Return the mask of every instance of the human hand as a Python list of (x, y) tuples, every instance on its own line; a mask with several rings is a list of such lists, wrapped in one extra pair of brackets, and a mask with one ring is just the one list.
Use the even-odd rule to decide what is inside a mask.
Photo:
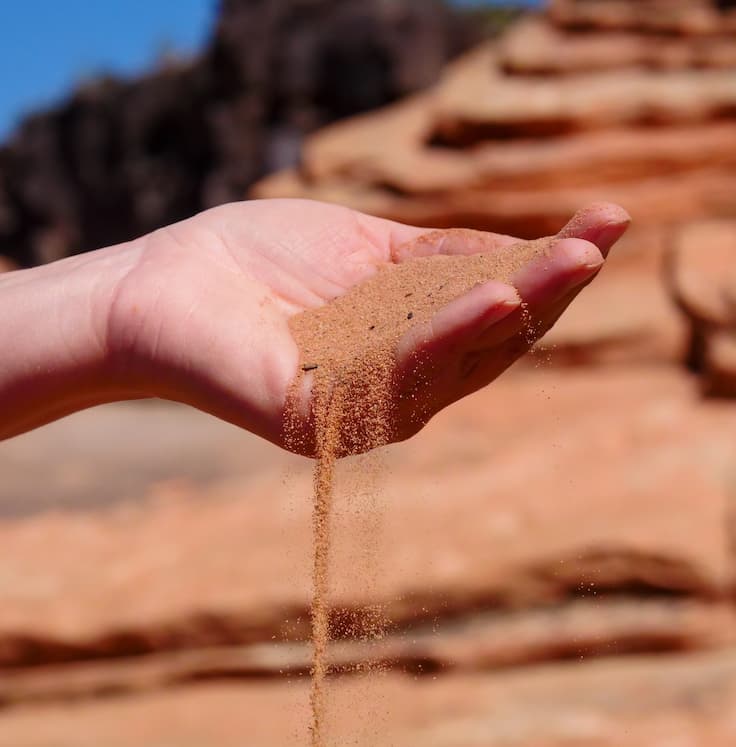
[[(110, 306), (106, 343), (113, 371), (112, 378), (135, 390), (134, 396), (155, 396), (185, 402), (250, 430), (285, 447), (283, 422), (288, 389), (298, 370), (299, 354), (287, 324), (291, 315), (326, 302), (370, 277), (381, 264), (408, 260), (417, 250), (423, 254), (503, 250), (519, 240), (504, 236), (484, 234), (483, 245), (469, 241), (467, 233), (433, 232), (363, 215), (343, 207), (302, 200), (263, 200), (221, 206), (146, 236), (135, 246), (136, 261), (116, 287)], [(482, 284), (438, 312), (430, 324), (413, 330), (401, 341), (396, 364), (403, 371), (401, 388), (412, 395), (401, 400), (393, 430), (396, 439), (409, 437), (441, 408), (489, 383), (529, 348), (532, 342), (551, 326), (584, 285), (597, 273), (609, 248), (625, 230), (630, 218), (617, 206), (600, 204), (581, 212), (562, 232), (550, 255), (528, 265), (513, 278), (515, 288), (496, 282)], [(295, 441), (307, 445), (313, 442), (308, 387), (302, 401), (304, 433)], [(533, 321), (530, 328), (520, 306), (522, 301)], [(412, 244), (421, 235), (429, 239)]]
[[(284, 416), (288, 389), (298, 370), (299, 353), (288, 327), (289, 318), (304, 309), (323, 304), (370, 277), (381, 264), (404, 261), (414, 253), (470, 253), (480, 248), (504, 251), (515, 239), (484, 233), (482, 248), (464, 232), (433, 232), (363, 215), (346, 208), (303, 200), (265, 200), (223, 205), (128, 243), (34, 268), (0, 275), (0, 438), (9, 437), (85, 407), (116, 400), (157, 397), (188, 403), (284, 446)], [(397, 355), (401, 399), (392, 433), (397, 440), (413, 434), (439, 409), (491, 381), (529, 347), (531, 340), (519, 307), (522, 299), (534, 321), (534, 337), (546, 330), (599, 268), (608, 249), (627, 227), (628, 215), (613, 205), (596, 205), (581, 213), (562, 233), (550, 255), (521, 270), (513, 280), (517, 290), (497, 282), (484, 283), (438, 312), (430, 325), (416, 327), (401, 341)], [(307, 388), (300, 403), (303, 431), (296, 440), (311, 452), (310, 392)]]

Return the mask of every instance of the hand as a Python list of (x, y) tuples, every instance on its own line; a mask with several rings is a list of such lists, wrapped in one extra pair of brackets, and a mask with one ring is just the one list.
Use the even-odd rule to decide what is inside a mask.
[[(288, 387), (298, 371), (299, 355), (287, 322), (294, 313), (325, 303), (371, 276), (379, 265), (409, 259), (413, 253), (470, 253), (480, 247), (454, 232), (431, 232), (428, 242), (410, 243), (429, 231), (371, 217), (341, 207), (303, 200), (266, 200), (224, 205), (153, 233), (134, 245), (135, 261), (115, 288), (110, 302), (106, 344), (115, 382), (134, 389), (129, 396), (156, 396), (185, 402), (250, 430), (283, 447), (284, 410)], [(396, 440), (412, 435), (439, 409), (492, 381), (546, 331), (600, 267), (608, 250), (624, 231), (630, 218), (617, 206), (600, 204), (586, 209), (563, 231), (550, 256), (536, 261), (513, 278), (516, 288), (496, 282), (484, 283), (438, 312), (430, 325), (414, 330), (403, 340), (397, 353), (403, 388), (413, 396), (404, 399), (395, 428)], [(504, 236), (484, 234), (484, 251), (490, 244), (500, 251), (519, 240)], [(532, 334), (521, 312), (523, 300), (533, 320)], [(305, 414), (309, 411), (308, 390), (302, 407)], [(304, 417), (304, 430), (309, 431), (311, 421)], [(311, 443), (310, 433), (298, 440)]]
[[(371, 276), (381, 264), (404, 261), (415, 253), (471, 253), (479, 248), (480, 242), (454, 231), (432, 232), (363, 215), (342, 207), (301, 200), (263, 200), (221, 206), (133, 241), (38, 267), (0, 275), (0, 438), (9, 437), (85, 407), (116, 400), (158, 397), (184, 402), (250, 430), (284, 447), (284, 407), (290, 384), (298, 370), (299, 353), (289, 331), (288, 318), (304, 309), (324, 303)], [(397, 350), (398, 379), (404, 396), (394, 428), (394, 439), (409, 437), (442, 407), (491, 381), (529, 347), (534, 338), (547, 329), (601, 266), (604, 254), (624, 231), (629, 219), (625, 212), (612, 205), (596, 205), (581, 213), (562, 233), (550, 256), (527, 267), (512, 280), (517, 289), (495, 282), (482, 284), (438, 312), (430, 324), (411, 330)], [(484, 247), (502, 251), (516, 240), (509, 237), (480, 233)], [(310, 453), (309, 389), (302, 400), (304, 450)], [(535, 323), (532, 336), (525, 328), (519, 301), (524, 300)]]

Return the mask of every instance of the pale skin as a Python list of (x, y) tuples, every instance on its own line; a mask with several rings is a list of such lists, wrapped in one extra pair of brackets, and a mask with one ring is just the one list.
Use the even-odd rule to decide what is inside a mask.
[[(304, 200), (259, 200), (221, 206), (129, 242), (35, 268), (0, 274), (0, 438), (8, 438), (90, 406), (120, 400), (156, 397), (187, 403), (285, 447), (283, 428), (287, 392), (299, 368), (299, 353), (288, 329), (289, 318), (303, 309), (322, 304), (371, 276), (382, 264), (407, 260), (414, 240), (430, 231), (364, 215), (343, 207)], [(538, 334), (550, 326), (600, 269), (611, 246), (625, 230), (630, 218), (619, 206), (598, 203), (583, 211), (571, 227), (562, 231), (549, 256), (526, 267), (514, 279), (513, 286), (495, 282), (484, 283), (437, 312), (431, 324), (410, 333), (400, 344), (396, 362), (412, 395), (399, 410), (396, 439), (412, 436), (437, 410), (491, 382), (529, 347), (522, 329), (521, 301), (529, 305)], [(476, 247), (449, 237), (420, 243), (422, 253), (471, 253)], [(308, 378), (303, 389), (304, 444), (311, 442)], [(508, 236), (490, 235), (500, 251), (517, 241)], [(421, 376), (410, 361), (421, 361)]]

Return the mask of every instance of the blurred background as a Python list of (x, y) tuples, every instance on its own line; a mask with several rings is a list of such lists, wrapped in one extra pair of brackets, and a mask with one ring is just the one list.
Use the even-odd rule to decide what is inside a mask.
[[(311, 197), (417, 225), (482, 228), (531, 238), (557, 231), (578, 207), (600, 198), (624, 205), (633, 225), (598, 278), (530, 355), (490, 388), (452, 407), (413, 440), (340, 467), (332, 586), (335, 610), (329, 729), (334, 745), (457, 747), (721, 747), (736, 744), (736, 6), (734, 0), (557, 0), (514, 4), (417, 0), (186, 0), (170, 3), (29, 0), (0, 9), (0, 272), (30, 266), (122, 241), (223, 202), (251, 197)], [(0, 445), (0, 747), (264, 747), (308, 744), (310, 464), (213, 418), (168, 402), (142, 402), (96, 407)]]

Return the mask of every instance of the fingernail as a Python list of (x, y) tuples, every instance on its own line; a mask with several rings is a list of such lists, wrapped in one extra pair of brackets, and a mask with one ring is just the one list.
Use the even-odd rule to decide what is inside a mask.
[(562, 251), (566, 256), (568, 261), (573, 268), (583, 270), (595, 270), (601, 267), (605, 260), (597, 245), (591, 241), (578, 239), (567, 239), (562, 246), (556, 244), (555, 247), (559, 247), (558, 251)]
[(559, 288), (558, 297), (564, 296), (572, 290), (584, 285), (598, 272), (605, 262), (604, 257), (595, 244), (586, 240), (575, 239), (566, 241), (564, 251), (569, 262), (566, 281), (563, 286)]
[(617, 222), (607, 224), (596, 230), (590, 233), (589, 240), (593, 243), (604, 253), (610, 250), (611, 248), (622, 235), (626, 229), (628, 224)]
[(591, 270), (591, 271), (600, 269), (604, 265), (605, 260), (601, 257), (602, 258), (594, 260), (586, 263), (581, 266), (587, 270)]
[(513, 289), (514, 296), (510, 295), (492, 306), (485, 315), (483, 332), (497, 323), (519, 308), (522, 302), (521, 297)]

